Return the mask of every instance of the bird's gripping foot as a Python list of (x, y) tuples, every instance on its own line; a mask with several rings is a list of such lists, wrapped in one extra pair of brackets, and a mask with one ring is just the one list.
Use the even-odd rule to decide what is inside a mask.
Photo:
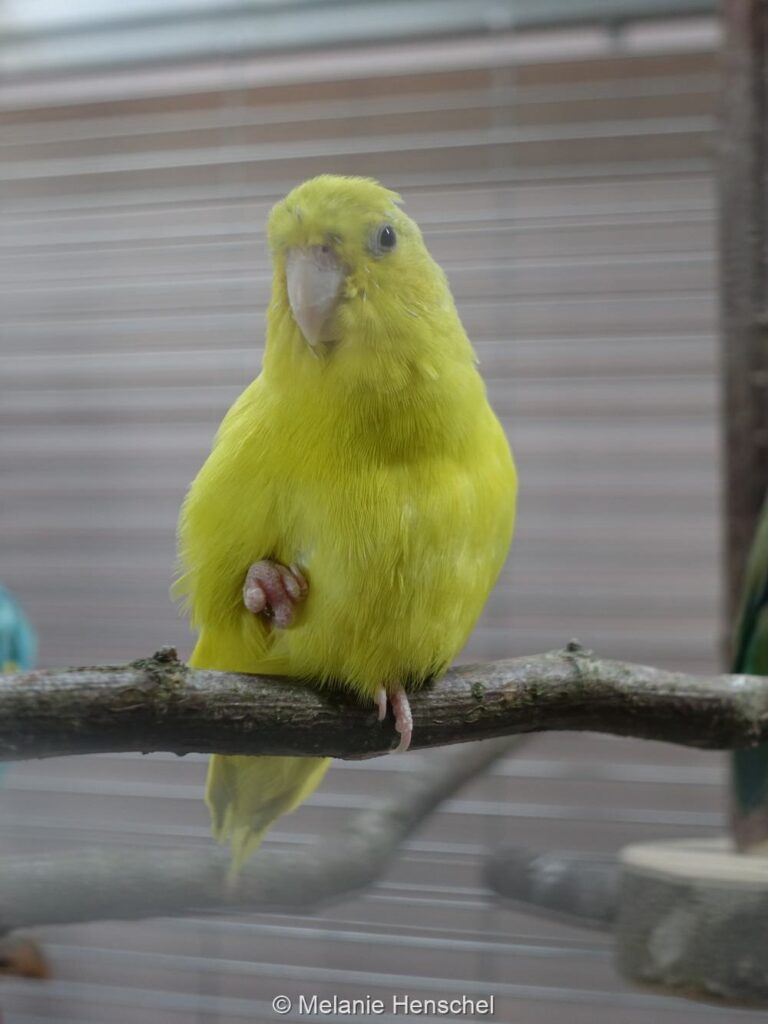
[(383, 721), (386, 717), (388, 700), (391, 705), (395, 718), (395, 729), (400, 735), (400, 742), (392, 753), (399, 753), (407, 751), (410, 745), (413, 731), (413, 723), (412, 714), (408, 698), (405, 691), (401, 688), (388, 697), (386, 690), (382, 687), (377, 694), (378, 720)]
[(251, 565), (247, 573), (243, 589), (243, 603), (248, 611), (265, 616), (274, 628), (283, 629), (287, 628), (292, 624), (296, 606), (305, 599), (308, 591), (308, 583), (296, 565), (287, 566), (265, 559)]

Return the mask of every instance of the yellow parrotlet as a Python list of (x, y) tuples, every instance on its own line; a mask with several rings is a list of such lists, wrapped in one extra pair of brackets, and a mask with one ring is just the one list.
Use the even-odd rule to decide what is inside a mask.
[[(209, 457), (187, 493), (179, 523), (182, 574), (176, 590), (185, 596), (199, 637), (189, 664), (224, 671), (283, 674), (346, 690), (357, 699), (377, 704), (382, 718), (391, 702), (402, 750), (410, 743), (411, 721), (407, 693), (442, 673), (465, 643), (506, 558), (515, 521), (516, 473), (505, 435), (488, 402), (472, 348), (459, 319), (445, 275), (428, 253), (417, 225), (401, 210), (399, 196), (370, 179), (323, 175), (298, 186), (272, 209), (267, 230), (275, 270), (262, 372), (227, 412)], [(235, 874), (275, 818), (294, 809), (316, 788), (328, 766), (328, 758), (212, 757), (206, 794), (215, 838), (231, 844)]]

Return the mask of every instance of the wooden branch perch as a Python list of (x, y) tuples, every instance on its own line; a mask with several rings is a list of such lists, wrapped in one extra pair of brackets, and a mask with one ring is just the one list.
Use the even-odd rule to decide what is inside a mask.
[[(0, 681), (0, 761), (100, 752), (136, 751), (203, 752), (261, 755), (298, 755), (358, 758), (384, 754), (398, 743), (391, 718), (378, 724), (374, 706), (356, 703), (344, 692), (324, 691), (280, 677), (221, 673), (185, 667), (169, 647), (151, 658), (119, 666), (34, 671), (9, 676)], [(742, 747), (768, 741), (768, 678), (744, 676), (698, 677), (598, 658), (574, 643), (563, 651), (453, 669), (438, 683), (413, 696), (415, 749), (513, 734), (552, 730), (590, 730), (716, 749)]]
[(403, 774), (392, 797), (352, 816), (346, 826), (319, 842), (301, 850), (260, 850), (245, 866), (234, 891), (226, 884), (229, 854), (211, 843), (201, 849), (90, 849), (42, 855), (4, 858), (0, 882), (0, 933), (22, 927), (111, 919), (130, 920), (236, 907), (238, 911), (272, 910), (303, 912), (371, 885), (389, 866), (393, 853), (441, 802), (521, 742), (517, 738), (505, 738), (468, 746), (458, 754), (451, 750), (431, 751), (415, 771)]

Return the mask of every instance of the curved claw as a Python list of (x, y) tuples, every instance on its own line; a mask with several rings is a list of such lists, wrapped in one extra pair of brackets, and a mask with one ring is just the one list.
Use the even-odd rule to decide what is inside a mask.
[(391, 705), (395, 719), (395, 729), (400, 735), (400, 743), (391, 753), (401, 753), (409, 750), (413, 732), (413, 719), (409, 701), (404, 689), (400, 688), (389, 697), (382, 686), (377, 695), (376, 700), (378, 711), (378, 720), (383, 721), (386, 716), (388, 700)]

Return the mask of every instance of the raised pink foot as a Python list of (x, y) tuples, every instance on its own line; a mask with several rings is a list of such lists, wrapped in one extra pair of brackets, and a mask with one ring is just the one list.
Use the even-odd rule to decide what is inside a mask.
[(413, 722), (411, 709), (406, 693), (402, 688), (396, 691), (389, 698), (383, 687), (378, 692), (376, 700), (378, 711), (378, 720), (383, 721), (386, 717), (388, 699), (391, 705), (395, 719), (395, 727), (401, 738), (393, 753), (399, 753), (407, 751), (411, 742), (413, 730)]
[(262, 560), (251, 565), (247, 573), (243, 589), (243, 601), (246, 609), (255, 614), (263, 614), (275, 629), (286, 629), (292, 624), (296, 605), (305, 599), (308, 591), (307, 581), (295, 564), (288, 567), (270, 560)]

